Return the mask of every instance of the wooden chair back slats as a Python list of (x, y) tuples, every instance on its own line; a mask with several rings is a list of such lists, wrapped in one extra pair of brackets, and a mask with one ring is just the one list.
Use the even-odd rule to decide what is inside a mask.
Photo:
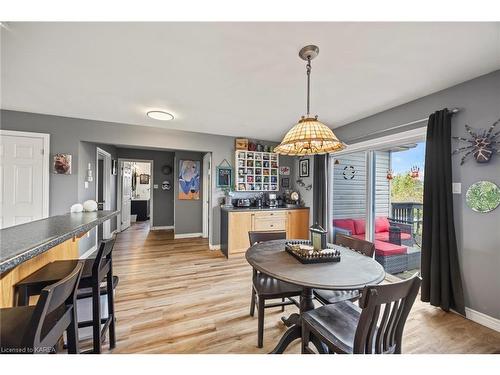
[[(47, 322), (49, 315), (59, 308), (61, 312), (57, 314), (60, 319), (69, 319), (68, 313), (72, 313), (76, 300), (76, 292), (83, 268), (83, 262), (78, 262), (72, 272), (63, 279), (42, 289), (40, 296), (33, 313), (29, 328), (26, 332), (22, 340), (23, 346), (35, 348), (44, 346), (44, 341), (53, 341), (62, 335), (67, 325), (62, 327), (57, 322), (51, 326)], [(42, 328), (45, 332), (42, 338)]]
[(405, 323), (419, 290), (421, 279), (415, 275), (411, 278), (397, 283), (373, 286), (368, 286), (363, 289), (362, 296), (358, 304), (362, 310), (355, 335), (353, 351), (358, 354), (369, 353), (383, 354), (394, 353), (401, 353), (401, 347), (402, 335)]
[(385, 304), (383, 313), (381, 321), (379, 324), (379, 328), (377, 331), (375, 345), (375, 349), (376, 353), (382, 353), (384, 352), (386, 347), (384, 331), (385, 333), (387, 328), (390, 312), (391, 311), (390, 306), (392, 304)]
[(100, 246), (95, 259), (92, 269), (93, 274), (96, 275), (100, 273), (102, 274), (106, 273), (109, 266), (108, 260), (110, 260), (115, 241), (115, 238), (110, 239), (101, 241)]
[(286, 232), (284, 231), (250, 231), (248, 232), (249, 236), (249, 241), (251, 246), (252, 246), (257, 243), (268, 241), (277, 240), (282, 240), (286, 239)]
[(380, 312), (380, 306), (376, 305), (378, 306), (375, 306), (373, 311), (372, 318), (369, 325), (366, 343), (366, 346), (365, 351), (367, 352), (371, 352), (374, 345), (373, 341), (377, 330), (377, 324)]
[(74, 270), (65, 278), (47, 287), (42, 290), (41, 294), (47, 294), (48, 298), (47, 300), (48, 304), (47, 306), (46, 313), (49, 314), (59, 308), (71, 297), (73, 292), (76, 288), (78, 284), (79, 279), (78, 270), (83, 267), (83, 263), (78, 262)]
[(349, 248), (364, 255), (372, 258), (375, 251), (375, 245), (371, 242), (360, 239), (353, 237), (341, 234), (337, 234), (335, 240), (335, 244), (345, 247)]

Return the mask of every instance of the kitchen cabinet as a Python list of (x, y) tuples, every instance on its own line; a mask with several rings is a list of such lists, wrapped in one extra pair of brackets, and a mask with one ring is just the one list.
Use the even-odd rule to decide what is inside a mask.
[(286, 231), (288, 239), (309, 239), (309, 208), (298, 208), (288, 209), (284, 208), (272, 209), (254, 209), (222, 208), (221, 217), (221, 250), (226, 257), (239, 253), (245, 252), (250, 245), (248, 234), (249, 231)]

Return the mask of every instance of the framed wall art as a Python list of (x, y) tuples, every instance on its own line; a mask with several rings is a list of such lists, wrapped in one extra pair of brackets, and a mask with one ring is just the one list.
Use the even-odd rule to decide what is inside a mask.
[(289, 188), (290, 186), (289, 182), (289, 178), (287, 177), (283, 177), (281, 180), (281, 187), (284, 188)]
[(231, 188), (232, 184), (232, 173), (233, 169), (230, 163), (225, 159), (217, 166), (216, 171), (216, 186), (219, 188)]
[(299, 160), (299, 177), (309, 177), (310, 161), (309, 159), (301, 159), (303, 160)]
[(200, 161), (186, 160), (179, 160), (179, 172), (178, 177), (179, 181), (179, 185), (178, 200), (200, 200)]
[(500, 188), (494, 183), (490, 181), (478, 181), (470, 186), (466, 193), (466, 202), (469, 207), (473, 210), (480, 213), (486, 213), (495, 210), (500, 204)]
[(72, 155), (70, 154), (63, 153), (59, 153), (54, 155), (53, 162), (53, 168), (54, 174), (58, 174), (71, 175), (72, 173)]

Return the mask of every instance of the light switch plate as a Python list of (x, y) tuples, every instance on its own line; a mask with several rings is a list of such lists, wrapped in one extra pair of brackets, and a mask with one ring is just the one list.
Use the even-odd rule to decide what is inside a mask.
[(85, 181), (84, 184), (84, 188), (87, 189), (88, 189), (89, 185), (88, 181)]
[(154, 189), (158, 189), (158, 184), (154, 184), (153, 187)]
[(452, 193), (455, 194), (461, 194), (461, 183), (457, 182), (458, 183), (452, 183)]

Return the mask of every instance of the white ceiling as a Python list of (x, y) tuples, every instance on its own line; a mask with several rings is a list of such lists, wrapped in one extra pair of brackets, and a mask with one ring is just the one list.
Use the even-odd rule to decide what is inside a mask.
[[(318, 44), (321, 54), (313, 61), (312, 82), (312, 112), (331, 127), (336, 127), (451, 86), (500, 68), (500, 23), (8, 23), (9, 30), (1, 29), (1, 80), (2, 108), (16, 110), (217, 134), (279, 140), (305, 111), (305, 63), (298, 58), (298, 49), (307, 44)], [(161, 122), (147, 118), (145, 112), (152, 109), (164, 109), (173, 113), (177, 119), (169, 122)]]

